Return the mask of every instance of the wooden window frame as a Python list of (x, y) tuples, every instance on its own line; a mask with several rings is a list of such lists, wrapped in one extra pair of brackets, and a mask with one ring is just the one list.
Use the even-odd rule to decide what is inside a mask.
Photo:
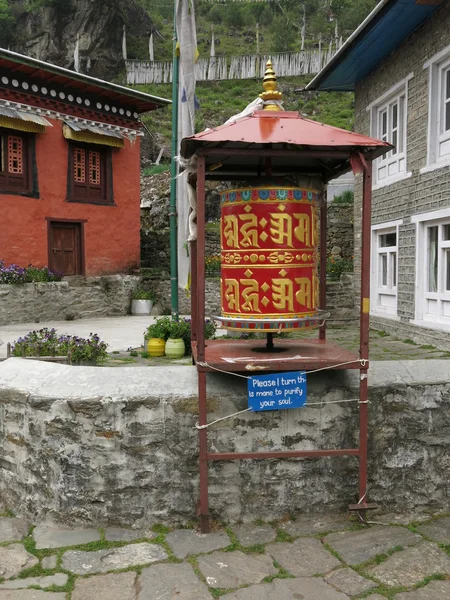
[[(67, 189), (67, 196), (66, 201), (70, 202), (101, 205), (115, 206), (113, 194), (112, 167), (112, 152), (110, 147), (79, 142), (69, 142)], [(74, 176), (75, 161), (74, 156), (77, 149), (83, 150), (85, 154), (85, 176), (89, 179), (89, 152), (93, 152), (100, 153), (101, 165), (100, 163), (101, 176), (103, 179), (101, 186), (101, 197), (97, 195), (89, 195), (89, 189), (99, 189), (95, 184), (79, 184), (86, 188), (87, 192), (85, 196), (78, 194), (75, 189), (77, 183)]]
[[(14, 176), (0, 170), (0, 194), (26, 196), (38, 198), (39, 194), (37, 182), (37, 175), (35, 149), (35, 141), (34, 134), (25, 133), (17, 130), (5, 128), (0, 128), (0, 132), (2, 148), (0, 154), (3, 154), (3, 149), (7, 148), (8, 144), (3, 141), (3, 137), (7, 138), (11, 136), (20, 138), (22, 141), (22, 158), (24, 170), (24, 184), (21, 186), (11, 186), (8, 179)], [(6, 164), (8, 159), (8, 153), (6, 156), (1, 158)]]

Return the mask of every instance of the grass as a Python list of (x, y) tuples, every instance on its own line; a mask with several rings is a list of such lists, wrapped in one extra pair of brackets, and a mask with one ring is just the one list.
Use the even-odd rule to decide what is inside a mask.
[(156, 165), (157, 164), (146, 167), (140, 173), (144, 176), (150, 176), (158, 174), (164, 172), (169, 171), (170, 166), (166, 164), (162, 164)]
[(411, 339), (408, 338), (403, 340), (402, 339), (403, 343), (412, 345), (416, 345), (416, 343)]

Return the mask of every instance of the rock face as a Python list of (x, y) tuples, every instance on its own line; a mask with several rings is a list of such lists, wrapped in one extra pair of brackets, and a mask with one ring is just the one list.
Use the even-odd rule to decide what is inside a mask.
[(81, 71), (97, 77), (109, 78), (122, 67), (122, 44), (123, 24), (129, 25), (127, 38), (130, 51), (129, 58), (135, 58), (132, 53), (134, 39), (147, 37), (153, 29), (153, 24), (146, 11), (134, 0), (123, 2), (119, 0), (59, 0), (52, 3), (48, 2), (31, 8), (21, 0), (15, 0), (9, 3), (19, 15), (13, 35), (14, 43), (12, 49), (30, 56), (69, 68), (74, 68), (74, 50), (78, 34)]

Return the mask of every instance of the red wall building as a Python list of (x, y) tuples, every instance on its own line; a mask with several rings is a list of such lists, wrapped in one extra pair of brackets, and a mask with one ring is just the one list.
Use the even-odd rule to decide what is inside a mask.
[(124, 272), (139, 266), (140, 258), (140, 147), (141, 125), (138, 117), (143, 113), (167, 105), (169, 101), (93, 78), (4, 50), (0, 50), (0, 258), (8, 264), (45, 266), (68, 275), (95, 275)]

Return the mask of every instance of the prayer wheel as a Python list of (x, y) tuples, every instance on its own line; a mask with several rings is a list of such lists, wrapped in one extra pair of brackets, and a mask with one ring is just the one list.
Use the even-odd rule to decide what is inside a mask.
[(319, 320), (318, 233), (318, 216), (317, 211), (319, 190), (296, 187), (269, 186), (228, 190), (221, 193), (221, 323), (226, 329), (259, 331), (265, 333), (294, 330), (317, 325)]

